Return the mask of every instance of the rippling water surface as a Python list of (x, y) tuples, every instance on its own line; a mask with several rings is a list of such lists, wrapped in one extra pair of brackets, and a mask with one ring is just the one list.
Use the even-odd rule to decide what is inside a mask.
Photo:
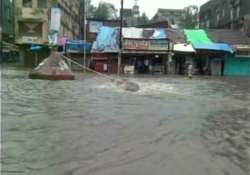
[(184, 77), (149, 76), (143, 77), (134, 77), (129, 79), (140, 84), (141, 90), (135, 93), (124, 91), (105, 79), (91, 74), (84, 75), (79, 73), (76, 81), (52, 81), (30, 80), (26, 78), (29, 70), (12, 67), (2, 67), (1, 87), (2, 113), (2, 151), (1, 162), (3, 175), (154, 175), (248, 175), (250, 162), (249, 151), (250, 143), (249, 82), (249, 78), (216, 78), (206, 77), (189, 80)]

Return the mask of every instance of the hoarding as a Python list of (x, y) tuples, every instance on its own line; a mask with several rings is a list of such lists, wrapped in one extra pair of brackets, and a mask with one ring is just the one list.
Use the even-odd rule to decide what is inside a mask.
[(100, 28), (103, 26), (103, 22), (97, 21), (89, 21), (89, 32), (92, 33), (98, 33)]
[(51, 8), (51, 18), (50, 27), (50, 31), (58, 32), (60, 31), (61, 17), (61, 10), (58, 8)]
[(168, 40), (147, 40), (139, 39), (141, 40), (135, 39), (124, 39), (123, 42), (123, 48), (124, 50), (128, 50), (147, 51), (166, 51), (170, 50), (168, 48), (169, 44)]

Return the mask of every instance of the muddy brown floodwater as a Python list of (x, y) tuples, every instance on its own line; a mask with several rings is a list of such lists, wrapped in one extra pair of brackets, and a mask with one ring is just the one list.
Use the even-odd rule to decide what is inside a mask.
[(29, 70), (12, 67), (2, 67), (1, 87), (2, 113), (2, 138), (1, 142), (2, 150), (1, 162), (3, 175), (154, 175), (248, 175), (250, 162), (250, 135), (249, 78), (225, 78), (199, 77), (189, 80), (184, 77), (154, 76), (142, 76), (129, 79), (138, 83), (141, 89), (137, 92), (128, 92), (121, 89), (111, 82), (92, 74), (78, 74), (76, 81), (44, 81), (27, 79)]

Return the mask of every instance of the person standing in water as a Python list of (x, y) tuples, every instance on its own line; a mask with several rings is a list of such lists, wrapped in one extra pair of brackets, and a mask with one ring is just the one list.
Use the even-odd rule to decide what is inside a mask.
[(193, 67), (191, 63), (188, 65), (188, 75), (189, 79), (192, 79), (192, 71)]

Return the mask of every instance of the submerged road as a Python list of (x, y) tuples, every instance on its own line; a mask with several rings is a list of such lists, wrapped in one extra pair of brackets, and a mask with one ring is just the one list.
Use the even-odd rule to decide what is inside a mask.
[(1, 90), (2, 110), (2, 138), (1, 142), (2, 150), (1, 162), (2, 166), (1, 174), (6, 175), (154, 175), (248, 175), (250, 162), (250, 115), (249, 111), (250, 79), (246, 78), (223, 78), (201, 77), (190, 80), (184, 77), (150, 76), (129, 78), (140, 85), (140, 90), (136, 92), (125, 91), (111, 82), (92, 74), (84, 75), (78, 73), (76, 81), (44, 81), (27, 79), (28, 70), (20, 69), (13, 67), (3, 67), (1, 80), (2, 86)]

